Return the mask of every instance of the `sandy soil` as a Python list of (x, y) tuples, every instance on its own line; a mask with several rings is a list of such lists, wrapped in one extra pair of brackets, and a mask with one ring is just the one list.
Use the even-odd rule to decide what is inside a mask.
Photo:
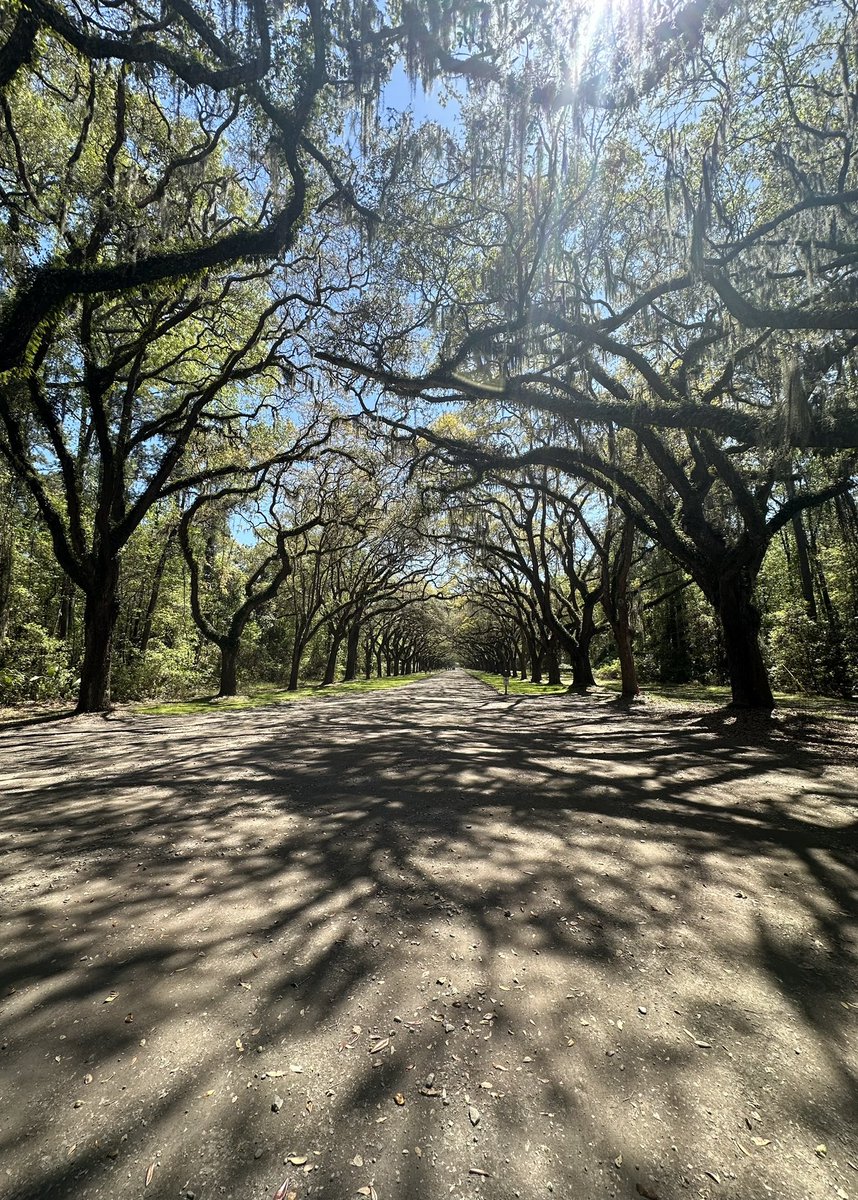
[(662, 708), (624, 711), (605, 699), (505, 700), (458, 671), (401, 689), (264, 710), (181, 718), (89, 717), (20, 725), (0, 733), (0, 1195), (13, 1200), (149, 1197), (376, 1197), (380, 1200), (479, 1198), (858, 1198), (858, 973), (856, 967), (858, 768), (852, 749), (815, 725), (796, 738), (779, 725), (743, 725)]

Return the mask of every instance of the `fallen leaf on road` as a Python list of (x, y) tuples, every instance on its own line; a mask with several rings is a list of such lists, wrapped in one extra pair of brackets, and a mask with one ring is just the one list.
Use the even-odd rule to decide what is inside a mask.
[(364, 1161), (361, 1155), (356, 1154), (352, 1160), (350, 1160), (350, 1165), (360, 1168), (364, 1166)]
[(820, 1144), (815, 1147), (815, 1152), (818, 1156), (822, 1157), (827, 1154), (827, 1146), (824, 1144)]
[(274, 1194), (272, 1200), (297, 1200), (297, 1193), (288, 1191), (289, 1181), (287, 1179)]
[(683, 1030), (694, 1042), (698, 1047), (705, 1048), (711, 1048), (711, 1043), (704, 1040), (698, 1039), (694, 1033), (687, 1029)]
[(376, 1042), (370, 1049), (370, 1054), (375, 1054), (386, 1048), (389, 1044), (390, 1039), (386, 1037)]
[(484, 1170), (477, 1168), (469, 1168), (469, 1174), (489, 1178), (487, 1177), (491, 1177), (490, 1173)]
[(156, 1162), (152, 1161), (146, 1171), (144, 1187), (147, 1187), (151, 1184), (154, 1174), (156, 1166)]
[(394, 1100), (397, 1106), (404, 1106), (406, 1102), (404, 1095), (401, 1093), (395, 1093)]
[(754, 1145), (759, 1147), (763, 1147), (770, 1144), (770, 1139), (762, 1138), (758, 1136), (753, 1136), (751, 1139)]
[(481, 1117), (479, 1110), (473, 1106), (469, 1106), (468, 1111), (468, 1116), (472, 1125), (476, 1127), (480, 1123)]
[(307, 1157), (299, 1155), (291, 1155), (287, 1157), (287, 1161), (294, 1166), (301, 1166), (307, 1163)]

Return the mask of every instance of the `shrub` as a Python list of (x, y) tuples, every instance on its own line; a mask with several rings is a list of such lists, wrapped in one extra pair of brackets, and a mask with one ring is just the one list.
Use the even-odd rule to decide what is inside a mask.
[(76, 665), (72, 662), (69, 644), (48, 634), (39, 623), (27, 622), (15, 629), (13, 642), (7, 646), (0, 668), (0, 703), (13, 705), (27, 701), (35, 701), (61, 699), (72, 696), (78, 683)]
[(856, 648), (849, 645), (843, 625), (838, 621), (812, 620), (798, 605), (772, 613), (768, 642), (768, 653), (773, 684), (779, 690), (788, 692), (803, 691), (845, 698), (852, 696), (856, 683)]
[(145, 655), (131, 651), (125, 661), (114, 663), (112, 677), (112, 692), (114, 699), (121, 701), (135, 699), (184, 699), (215, 689), (217, 676), (217, 650), (206, 643), (199, 654), (194, 643), (182, 640), (175, 646), (169, 646), (154, 637), (150, 642)]

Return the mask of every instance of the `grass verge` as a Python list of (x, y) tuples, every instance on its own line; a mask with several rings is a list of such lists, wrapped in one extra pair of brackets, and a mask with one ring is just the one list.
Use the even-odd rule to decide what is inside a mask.
[[(687, 703), (720, 707), (728, 705), (731, 698), (730, 688), (723, 686), (690, 683), (679, 685), (649, 684), (642, 685), (642, 698), (650, 702), (673, 705)], [(774, 692), (777, 707), (833, 720), (850, 721), (858, 720), (858, 702), (815, 695)], [(572, 678), (565, 677), (562, 685), (535, 684), (511, 678), (509, 682), (509, 694), (517, 696), (547, 696), (567, 693)], [(484, 672), (470, 671), (472, 675), (504, 694), (503, 676)], [(620, 681), (600, 678), (596, 672), (597, 686), (601, 689), (619, 694), (621, 689)]]
[(202, 697), (189, 700), (135, 704), (132, 710), (142, 715), (180, 716), (223, 711), (269, 707), (300, 700), (377, 691), (404, 685), (431, 676), (431, 671), (404, 676), (363, 679), (323, 686), (317, 683), (304, 683), (297, 690), (291, 691), (272, 685), (258, 685), (239, 695), (230, 698)]
[[(508, 688), (508, 694), (516, 696), (535, 696), (558, 695), (566, 694), (571, 683), (571, 677), (564, 678), (561, 685), (550, 685), (546, 683), (536, 684), (510, 676)], [(472, 676), (488, 684), (502, 694), (504, 693), (504, 681), (503, 676), (485, 672), (475, 671), (468, 671)]]

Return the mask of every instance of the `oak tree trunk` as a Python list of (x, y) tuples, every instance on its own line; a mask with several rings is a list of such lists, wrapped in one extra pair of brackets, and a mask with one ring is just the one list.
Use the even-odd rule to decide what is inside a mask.
[(343, 636), (343, 630), (337, 629), (333, 632), (325, 669), (322, 681), (322, 686), (327, 686), (333, 684), (335, 678), (338, 655)]
[(114, 560), (103, 567), (86, 597), (84, 612), (84, 651), (76, 712), (80, 713), (101, 712), (109, 709), (113, 637), (119, 610), (118, 598), (119, 564)]
[(346, 657), (343, 681), (353, 681), (357, 675), (361, 627), (359, 621), (355, 621), (348, 631), (346, 650)]
[(626, 699), (634, 699), (640, 691), (633, 648), (633, 636), (628, 618), (621, 615), (613, 630), (620, 664), (622, 695)]
[(542, 684), (542, 662), (543, 652), (541, 647), (534, 640), (528, 640), (528, 650), (531, 666), (530, 682), (534, 684)]
[(218, 643), (221, 657), (220, 668), (220, 677), (218, 695), (223, 697), (236, 695), (237, 689), (237, 670), (239, 647), (239, 640), (234, 641), (225, 639)]
[(732, 693), (732, 707), (771, 710), (775, 705), (759, 641), (760, 615), (752, 600), (752, 586), (742, 574), (732, 574), (719, 579), (718, 611), (724, 638), (724, 646)]
[[(801, 589), (808, 617), (815, 622), (818, 616), (814, 591), (808, 540), (804, 522), (804, 514), (798, 510), (793, 516), (791, 521), (794, 534)], [(792, 501), (795, 497), (794, 482), (788, 478), (786, 485), (788, 499)]]
[(587, 651), (582, 650), (580, 644), (576, 644), (570, 655), (572, 670), (572, 681), (571, 688), (576, 691), (585, 691), (595, 683)]
[(556, 643), (553, 639), (548, 644), (545, 651), (545, 664), (547, 671), (549, 686), (559, 686), (562, 682), (561, 678), (558, 648)]
[(299, 683), (300, 669), (303, 652), (303, 643), (296, 637), (292, 648), (289, 677), (287, 690), (292, 691), (297, 690)]

